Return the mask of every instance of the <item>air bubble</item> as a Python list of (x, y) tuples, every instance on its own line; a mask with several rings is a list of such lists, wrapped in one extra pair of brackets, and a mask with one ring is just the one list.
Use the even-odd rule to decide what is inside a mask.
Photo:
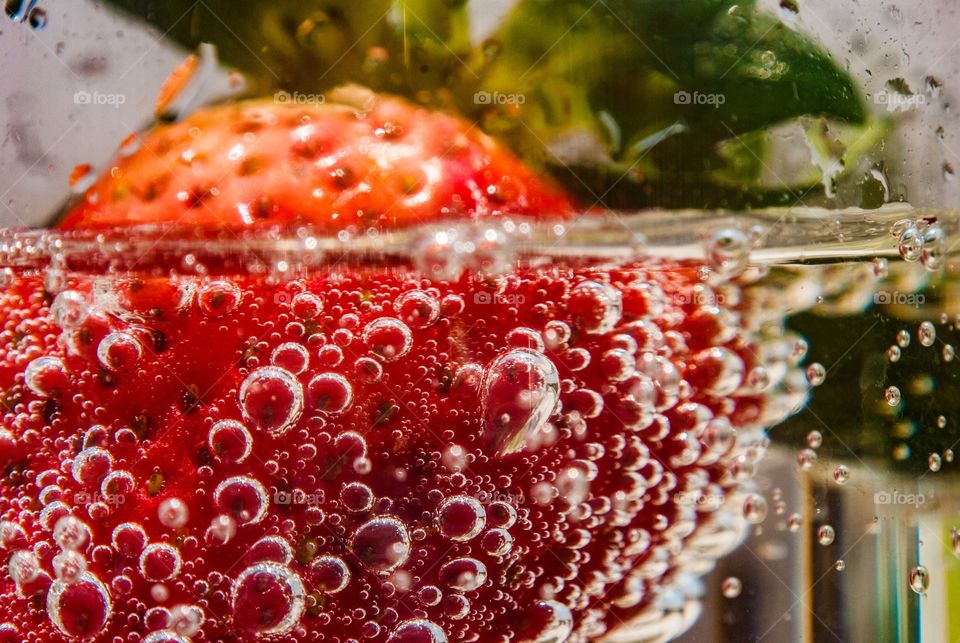
[(175, 529), (179, 529), (187, 524), (189, 517), (189, 511), (185, 502), (179, 498), (174, 497), (163, 500), (158, 508), (158, 518), (160, 523), (167, 528)]
[(384, 517), (370, 520), (357, 529), (352, 540), (352, 548), (354, 553), (363, 565), (371, 570), (383, 572), (391, 571), (404, 563), (408, 558), (410, 551), (410, 537), (402, 522), (392, 517)]
[(135, 366), (142, 356), (142, 348), (139, 341), (129, 334), (122, 332), (114, 332), (105, 336), (98, 345), (97, 352), (98, 359), (105, 368), (112, 371), (124, 371), (129, 370)]
[(512, 453), (521, 450), (526, 440), (542, 428), (556, 407), (559, 397), (559, 377), (557, 369), (553, 362), (540, 353), (523, 349), (515, 349), (495, 359), (488, 369), (484, 385), (482, 400), (485, 422), (485, 438), (489, 446), (501, 455)]
[(309, 383), (307, 387), (308, 400), (311, 407), (331, 415), (341, 414), (348, 409), (352, 401), (353, 392), (350, 383), (341, 375), (334, 373), (325, 373), (316, 376)]
[(725, 276), (733, 276), (742, 273), (748, 265), (750, 253), (750, 241), (742, 231), (735, 229), (722, 229), (715, 232), (709, 240), (705, 248), (707, 261), (712, 269)]
[(86, 524), (77, 518), (69, 515), (61, 518), (57, 521), (53, 530), (53, 539), (62, 550), (80, 550), (90, 541), (90, 531)]
[(819, 386), (823, 384), (826, 378), (827, 373), (823, 365), (817, 362), (813, 362), (807, 367), (806, 374), (808, 382), (813, 386)]
[(573, 287), (568, 297), (567, 308), (573, 316), (578, 326), (588, 333), (604, 334), (613, 330), (621, 318), (623, 306), (621, 293), (613, 287), (607, 284), (594, 281), (584, 281)]
[(942, 465), (942, 459), (940, 455), (935, 453), (931, 453), (928, 458), (928, 469), (932, 472), (940, 472)]
[(41, 397), (60, 397), (70, 381), (65, 367), (60, 359), (53, 357), (40, 357), (31, 361), (28, 365), (25, 372), (25, 383), (32, 392)]
[(901, 348), (906, 348), (910, 345), (911, 337), (910, 333), (907, 330), (903, 329), (897, 333), (896, 337), (896, 341), (897, 345)]
[(84, 573), (75, 582), (69, 583), (59, 579), (53, 583), (47, 595), (46, 608), (52, 623), (66, 636), (81, 639), (92, 639), (103, 630), (111, 614), (112, 606), (107, 589), (100, 580), (90, 573)]
[(198, 306), (202, 314), (208, 317), (219, 317), (233, 312), (241, 300), (241, 291), (234, 283), (224, 280), (217, 280), (204, 284), (199, 290), (197, 296)]
[(260, 482), (248, 476), (235, 476), (222, 481), (215, 490), (213, 495), (213, 499), (219, 511), (232, 517), (240, 525), (255, 524), (261, 521), (266, 515), (269, 503), (269, 498), (266, 490)]
[(909, 579), (909, 586), (916, 594), (924, 594), (929, 587), (930, 581), (930, 577), (929, 572), (925, 566), (921, 565), (917, 565), (910, 570)]
[(316, 587), (321, 591), (328, 594), (334, 594), (344, 590), (351, 580), (351, 574), (345, 562), (340, 558), (333, 556), (322, 556), (313, 560), (310, 565), (311, 579)]
[(279, 436), (289, 431), (301, 415), (303, 404), (303, 390), (298, 380), (288, 371), (275, 367), (261, 367), (250, 373), (241, 385), (238, 397), (244, 416), (249, 423), (273, 436)]
[(848, 467), (844, 465), (838, 465), (834, 470), (833, 476), (836, 483), (842, 485), (846, 483), (849, 479), (850, 473)]
[[(447, 643), (448, 640), (443, 630), (433, 622), (421, 619), (414, 619), (405, 621), (399, 624), (387, 639), (387, 643)], [(563, 639), (557, 639), (558, 642)]]
[(808, 447), (812, 449), (816, 449), (821, 447), (823, 442), (823, 437), (820, 431), (816, 430), (811, 430), (806, 437), (806, 442)]
[(287, 567), (272, 563), (262, 563), (250, 567), (243, 571), (234, 582), (231, 597), (233, 623), (239, 630), (255, 632), (259, 635), (276, 635), (289, 633), (299, 622), (305, 609), (305, 589), (299, 576)]
[(935, 343), (936, 339), (936, 330), (934, 325), (929, 321), (925, 321), (920, 324), (918, 331), (918, 338), (922, 346), (929, 347)]
[(275, 348), (271, 355), (271, 363), (276, 366), (284, 370), (294, 374), (299, 374), (306, 370), (309, 363), (309, 354), (306, 348), (300, 344), (293, 342), (288, 342), (280, 345)]
[(412, 346), (413, 341), (412, 334), (408, 326), (396, 318), (380, 318), (368, 324), (363, 331), (363, 341), (375, 355), (388, 362), (399, 359), (408, 353)]
[(915, 262), (920, 260), (923, 249), (923, 238), (921, 234), (914, 225), (910, 224), (901, 231), (898, 238), (898, 250), (901, 257), (908, 262)]
[(439, 578), (444, 585), (460, 592), (468, 592), (477, 590), (486, 582), (487, 576), (486, 566), (478, 560), (471, 558), (459, 558), (442, 565), (439, 571)]
[(823, 525), (818, 528), (817, 535), (817, 540), (822, 546), (827, 546), (833, 543), (835, 539), (835, 531), (833, 527), (829, 525)]
[(145, 547), (140, 555), (139, 562), (139, 569), (144, 579), (151, 582), (159, 582), (169, 580), (178, 576), (182, 564), (182, 560), (179, 551), (167, 543), (155, 543)]
[(767, 515), (768, 508), (766, 499), (760, 494), (753, 493), (748, 495), (744, 500), (743, 509), (743, 516), (750, 524), (758, 524), (764, 521)]
[(55, 324), (65, 331), (70, 331), (78, 327), (84, 322), (90, 311), (88, 304), (84, 296), (78, 292), (70, 290), (66, 290), (57, 295), (50, 308)]
[(81, 451), (74, 459), (72, 465), (72, 475), (75, 480), (86, 488), (96, 487), (110, 471), (112, 467), (113, 459), (109, 452), (101, 448), (93, 447)]
[(220, 420), (209, 429), (207, 442), (213, 456), (222, 462), (234, 464), (243, 462), (251, 453), (253, 440), (251, 434), (243, 424), (234, 420)]
[(485, 511), (477, 499), (465, 496), (454, 496), (446, 500), (438, 510), (438, 525), (442, 535), (456, 541), (467, 541), (477, 536), (484, 528), (486, 521)]
[(887, 404), (892, 407), (895, 407), (900, 404), (902, 397), (901, 392), (897, 386), (890, 386), (885, 390), (884, 397)]
[(738, 597), (742, 591), (742, 583), (739, 578), (731, 576), (724, 579), (721, 585), (721, 591), (724, 597), (730, 599)]
[(440, 307), (436, 299), (425, 291), (415, 290), (403, 294), (396, 302), (396, 308), (401, 320), (410, 328), (418, 329), (428, 327), (435, 323), (439, 315)]

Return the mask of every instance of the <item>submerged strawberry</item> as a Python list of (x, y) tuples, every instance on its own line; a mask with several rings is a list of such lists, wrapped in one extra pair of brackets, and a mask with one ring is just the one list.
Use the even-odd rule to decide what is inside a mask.
[(244, 102), (204, 109), (176, 124), (159, 127), (125, 142), (112, 168), (94, 184), (60, 224), (64, 229), (171, 223), (207, 229), (236, 229), (306, 223), (328, 231), (361, 231), (471, 216), (520, 215), (565, 215), (572, 207), (561, 191), (532, 172), (504, 148), (460, 118), (419, 108), (398, 98), (378, 97), (359, 87), (346, 87), (331, 92), (326, 103), (299, 104), (297, 95), (277, 95), (288, 98)]
[[(0, 543), (8, 565), (0, 583), (0, 635), (12, 640), (277, 641), (387, 641), (391, 643), (462, 641), (589, 641), (611, 636), (645, 639), (668, 636), (689, 621), (696, 595), (687, 579), (737, 543), (746, 522), (763, 520), (765, 505), (747, 486), (767, 443), (761, 428), (783, 417), (805, 394), (796, 364), (801, 356), (775, 319), (755, 323), (736, 285), (713, 292), (694, 263), (647, 259), (616, 267), (583, 261), (519, 263), (506, 275), (427, 276), (409, 261), (315, 266), (299, 277), (282, 279), (295, 265), (264, 276), (262, 253), (234, 264), (196, 241), (171, 260), (147, 235), (135, 256), (105, 276), (98, 263), (115, 245), (109, 233), (88, 253), (70, 256), (69, 245), (21, 240), (0, 246), (18, 254), (0, 292), (0, 465)], [(122, 209), (96, 210), (89, 198), (68, 220), (79, 227), (178, 220), (184, 211), (175, 200), (125, 216)], [(328, 229), (348, 224), (301, 206), (299, 187), (293, 187), (290, 212)], [(120, 175), (130, 193), (140, 193), (154, 177), (146, 160)], [(438, 175), (436, 183), (461, 189), (464, 174)], [(45, 248), (57, 251), (53, 267), (35, 264)], [(240, 183), (215, 196), (236, 204)], [(207, 226), (211, 215), (196, 211), (191, 221)], [(215, 135), (208, 149), (215, 156), (223, 139)], [(370, 153), (392, 158), (389, 144)]]

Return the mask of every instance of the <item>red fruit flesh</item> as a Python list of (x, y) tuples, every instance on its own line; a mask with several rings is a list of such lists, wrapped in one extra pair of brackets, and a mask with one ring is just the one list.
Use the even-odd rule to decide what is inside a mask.
[[(763, 337), (735, 310), (695, 304), (705, 297), (694, 265), (649, 260), (617, 269), (564, 266), (519, 269), (508, 276), (436, 282), (409, 271), (354, 268), (324, 271), (281, 285), (243, 274), (169, 278), (124, 274), (92, 305), (93, 277), (78, 272), (55, 299), (44, 291), (41, 274), (25, 272), (0, 294), (0, 383), (3, 429), (9, 433), (0, 497), (1, 539), (6, 553), (31, 551), (44, 581), (3, 576), (0, 621), (29, 641), (63, 641), (68, 635), (95, 634), (97, 640), (180, 640), (252, 641), (271, 632), (284, 641), (491, 641), (594, 640), (635, 619), (658, 614), (659, 595), (691, 564), (720, 554), (699, 542), (736, 541), (738, 528), (715, 519), (723, 497), (736, 504), (765, 441), (759, 427), (780, 417), (799, 395), (777, 380), (761, 393), (745, 384), (744, 369), (777, 354), (788, 379), (797, 372), (781, 337)], [(86, 572), (74, 576), (59, 556), (64, 542), (85, 561)], [(715, 317), (713, 336), (691, 336), (693, 313)]]
[(173, 224), (207, 230), (256, 228), (310, 224), (319, 230), (363, 232), (370, 228), (386, 229), (449, 218), (489, 217), (498, 215), (565, 216), (573, 209), (560, 189), (526, 168), (514, 155), (460, 118), (420, 108), (397, 98), (377, 97), (362, 89), (350, 87), (332, 92), (326, 104), (279, 103), (274, 100), (251, 101), (202, 109), (180, 123), (161, 126), (125, 142), (117, 159), (68, 213), (59, 226), (64, 229), (96, 229), (143, 224)]

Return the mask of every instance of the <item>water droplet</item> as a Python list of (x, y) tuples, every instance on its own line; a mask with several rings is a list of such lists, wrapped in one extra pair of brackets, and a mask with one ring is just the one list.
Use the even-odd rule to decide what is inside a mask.
[(370, 520), (357, 529), (352, 540), (352, 550), (364, 566), (375, 571), (391, 571), (404, 563), (408, 558), (410, 551), (410, 537), (402, 522), (392, 517), (384, 517)]
[(557, 369), (553, 362), (540, 353), (523, 349), (515, 349), (495, 359), (488, 369), (482, 399), (485, 422), (485, 438), (489, 446), (502, 456), (522, 449), (526, 440), (538, 431), (547, 421), (556, 406), (559, 396), (559, 377)]
[(477, 590), (486, 582), (487, 576), (486, 566), (478, 560), (471, 558), (459, 558), (442, 565), (439, 571), (440, 581), (446, 586), (458, 591), (465, 592)]
[(81, 639), (91, 639), (103, 630), (110, 616), (112, 607), (108, 592), (102, 582), (92, 574), (84, 573), (75, 582), (69, 583), (59, 579), (53, 583), (47, 595), (46, 608), (52, 623), (66, 636)]
[(808, 382), (813, 386), (819, 386), (824, 383), (827, 373), (823, 365), (817, 362), (813, 362), (807, 367), (806, 374)]
[(739, 578), (731, 576), (726, 578), (722, 581), (721, 590), (724, 597), (730, 599), (738, 597), (742, 591), (742, 583)]
[(826, 546), (832, 544), (835, 538), (835, 531), (833, 527), (829, 525), (823, 525), (818, 528), (817, 539), (820, 544)]
[(251, 434), (243, 424), (234, 420), (221, 420), (213, 425), (208, 432), (208, 445), (214, 457), (223, 462), (235, 464), (243, 462), (251, 453), (253, 440)]
[(838, 465), (834, 470), (833, 476), (836, 483), (842, 485), (846, 483), (849, 480), (850, 474), (848, 467), (845, 465)]
[(935, 343), (936, 337), (936, 330), (934, 325), (929, 321), (925, 321), (920, 324), (918, 331), (918, 338), (921, 344), (925, 347), (930, 347)]
[(260, 482), (248, 476), (235, 476), (222, 481), (215, 490), (213, 496), (214, 501), (219, 511), (230, 516), (240, 525), (255, 524), (261, 521), (266, 515), (269, 503), (269, 498), (266, 490)]
[(313, 560), (310, 565), (311, 579), (318, 589), (328, 594), (334, 594), (344, 590), (351, 580), (351, 574), (346, 564), (342, 559), (332, 556), (322, 556)]
[(252, 425), (274, 436), (282, 435), (290, 430), (301, 414), (303, 405), (303, 394), (302, 387), (293, 374), (283, 369), (275, 367), (261, 367), (249, 374), (240, 387), (239, 402), (245, 418)]
[(896, 338), (897, 345), (901, 348), (906, 348), (910, 345), (911, 339), (910, 333), (907, 330), (903, 329), (897, 333)]
[(408, 353), (412, 346), (413, 340), (409, 327), (398, 319), (386, 317), (374, 320), (365, 327), (362, 337), (364, 342), (375, 355), (388, 362), (395, 361)]
[(942, 267), (947, 254), (947, 236), (939, 225), (930, 225), (923, 233), (920, 261), (925, 268), (930, 271), (935, 271)]
[(889, 386), (885, 391), (884, 396), (886, 401), (889, 406), (895, 407), (900, 404), (902, 398), (900, 390), (895, 386)]
[(760, 494), (752, 493), (754, 494), (748, 494), (744, 501), (743, 508), (743, 514), (745, 519), (752, 524), (758, 524), (764, 521), (767, 515), (768, 508), (766, 499)]
[(243, 631), (252, 631), (262, 635), (276, 635), (289, 633), (300, 620), (305, 608), (305, 589), (298, 575), (288, 568), (275, 563), (260, 563), (244, 570), (233, 583), (231, 599), (233, 622), (234, 626)]
[(481, 504), (476, 499), (465, 496), (455, 496), (447, 499), (438, 510), (438, 523), (440, 531), (445, 537), (458, 541), (467, 541), (477, 536), (484, 528), (486, 521), (486, 514)]
[(923, 250), (923, 238), (921, 234), (915, 226), (910, 224), (901, 231), (898, 238), (898, 250), (901, 257), (908, 262), (916, 262), (921, 258), (921, 254)]
[(910, 571), (909, 580), (909, 587), (917, 594), (924, 594), (929, 587), (930, 580), (929, 573), (926, 567), (921, 565), (913, 567)]

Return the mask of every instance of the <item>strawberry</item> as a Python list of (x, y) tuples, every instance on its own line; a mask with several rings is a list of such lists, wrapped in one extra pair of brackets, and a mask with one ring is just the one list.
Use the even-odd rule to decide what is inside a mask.
[[(123, 230), (126, 225), (187, 220), (198, 226), (244, 226), (227, 204), (270, 193), (280, 222), (306, 221), (331, 231), (352, 223), (307, 206), (302, 187), (269, 165), (261, 170), (273, 181), (222, 181), (217, 196), (190, 211), (164, 191), (155, 206), (114, 192), (144, 195), (158, 166), (137, 152), (93, 188), (64, 225), (97, 229), (1, 243), (12, 269), (0, 275), (0, 546), (7, 565), (0, 581), (0, 640), (245, 641), (536, 642), (667, 637), (681, 630), (696, 610), (689, 576), (705, 572), (766, 510), (748, 482), (767, 444), (761, 428), (781, 419), (805, 395), (790, 338), (769, 318), (760, 323), (736, 284), (708, 288), (696, 262), (642, 258), (619, 267), (587, 261), (519, 262), (506, 274), (433, 275), (402, 259), (388, 266), (356, 261), (281, 279), (224, 258), (213, 244), (184, 242), (175, 258), (158, 246), (166, 232)], [(208, 158), (218, 157), (248, 113), (285, 114), (287, 107), (234, 106), (196, 116), (212, 123), (214, 138), (195, 141)], [(462, 165), (442, 160), (433, 184), (453, 193), (468, 194)], [(395, 217), (381, 213), (380, 224), (398, 225), (438, 214), (406, 205)], [(110, 259), (115, 242), (140, 240), (145, 251), (120, 264)], [(420, 113), (418, 128), (442, 130), (449, 117)], [(384, 197), (372, 183), (370, 194), (337, 198), (370, 204)], [(530, 203), (558, 202), (524, 186), (517, 190)], [(341, 117), (365, 137), (371, 125), (351, 113)], [(472, 201), (464, 216), (490, 217), (486, 202)], [(71, 255), (70, 241), (78, 238), (94, 250)], [(366, 157), (395, 159), (387, 143)]]
[(297, 94), (207, 108), (178, 123), (159, 127), (128, 139), (108, 172), (92, 185), (59, 226), (68, 229), (171, 223), (206, 229), (240, 229), (308, 223), (323, 231), (363, 231), (470, 216), (568, 214), (572, 204), (555, 185), (534, 175), (514, 155), (459, 117), (426, 111), (397, 98), (378, 97), (359, 87), (345, 87), (301, 105)]

